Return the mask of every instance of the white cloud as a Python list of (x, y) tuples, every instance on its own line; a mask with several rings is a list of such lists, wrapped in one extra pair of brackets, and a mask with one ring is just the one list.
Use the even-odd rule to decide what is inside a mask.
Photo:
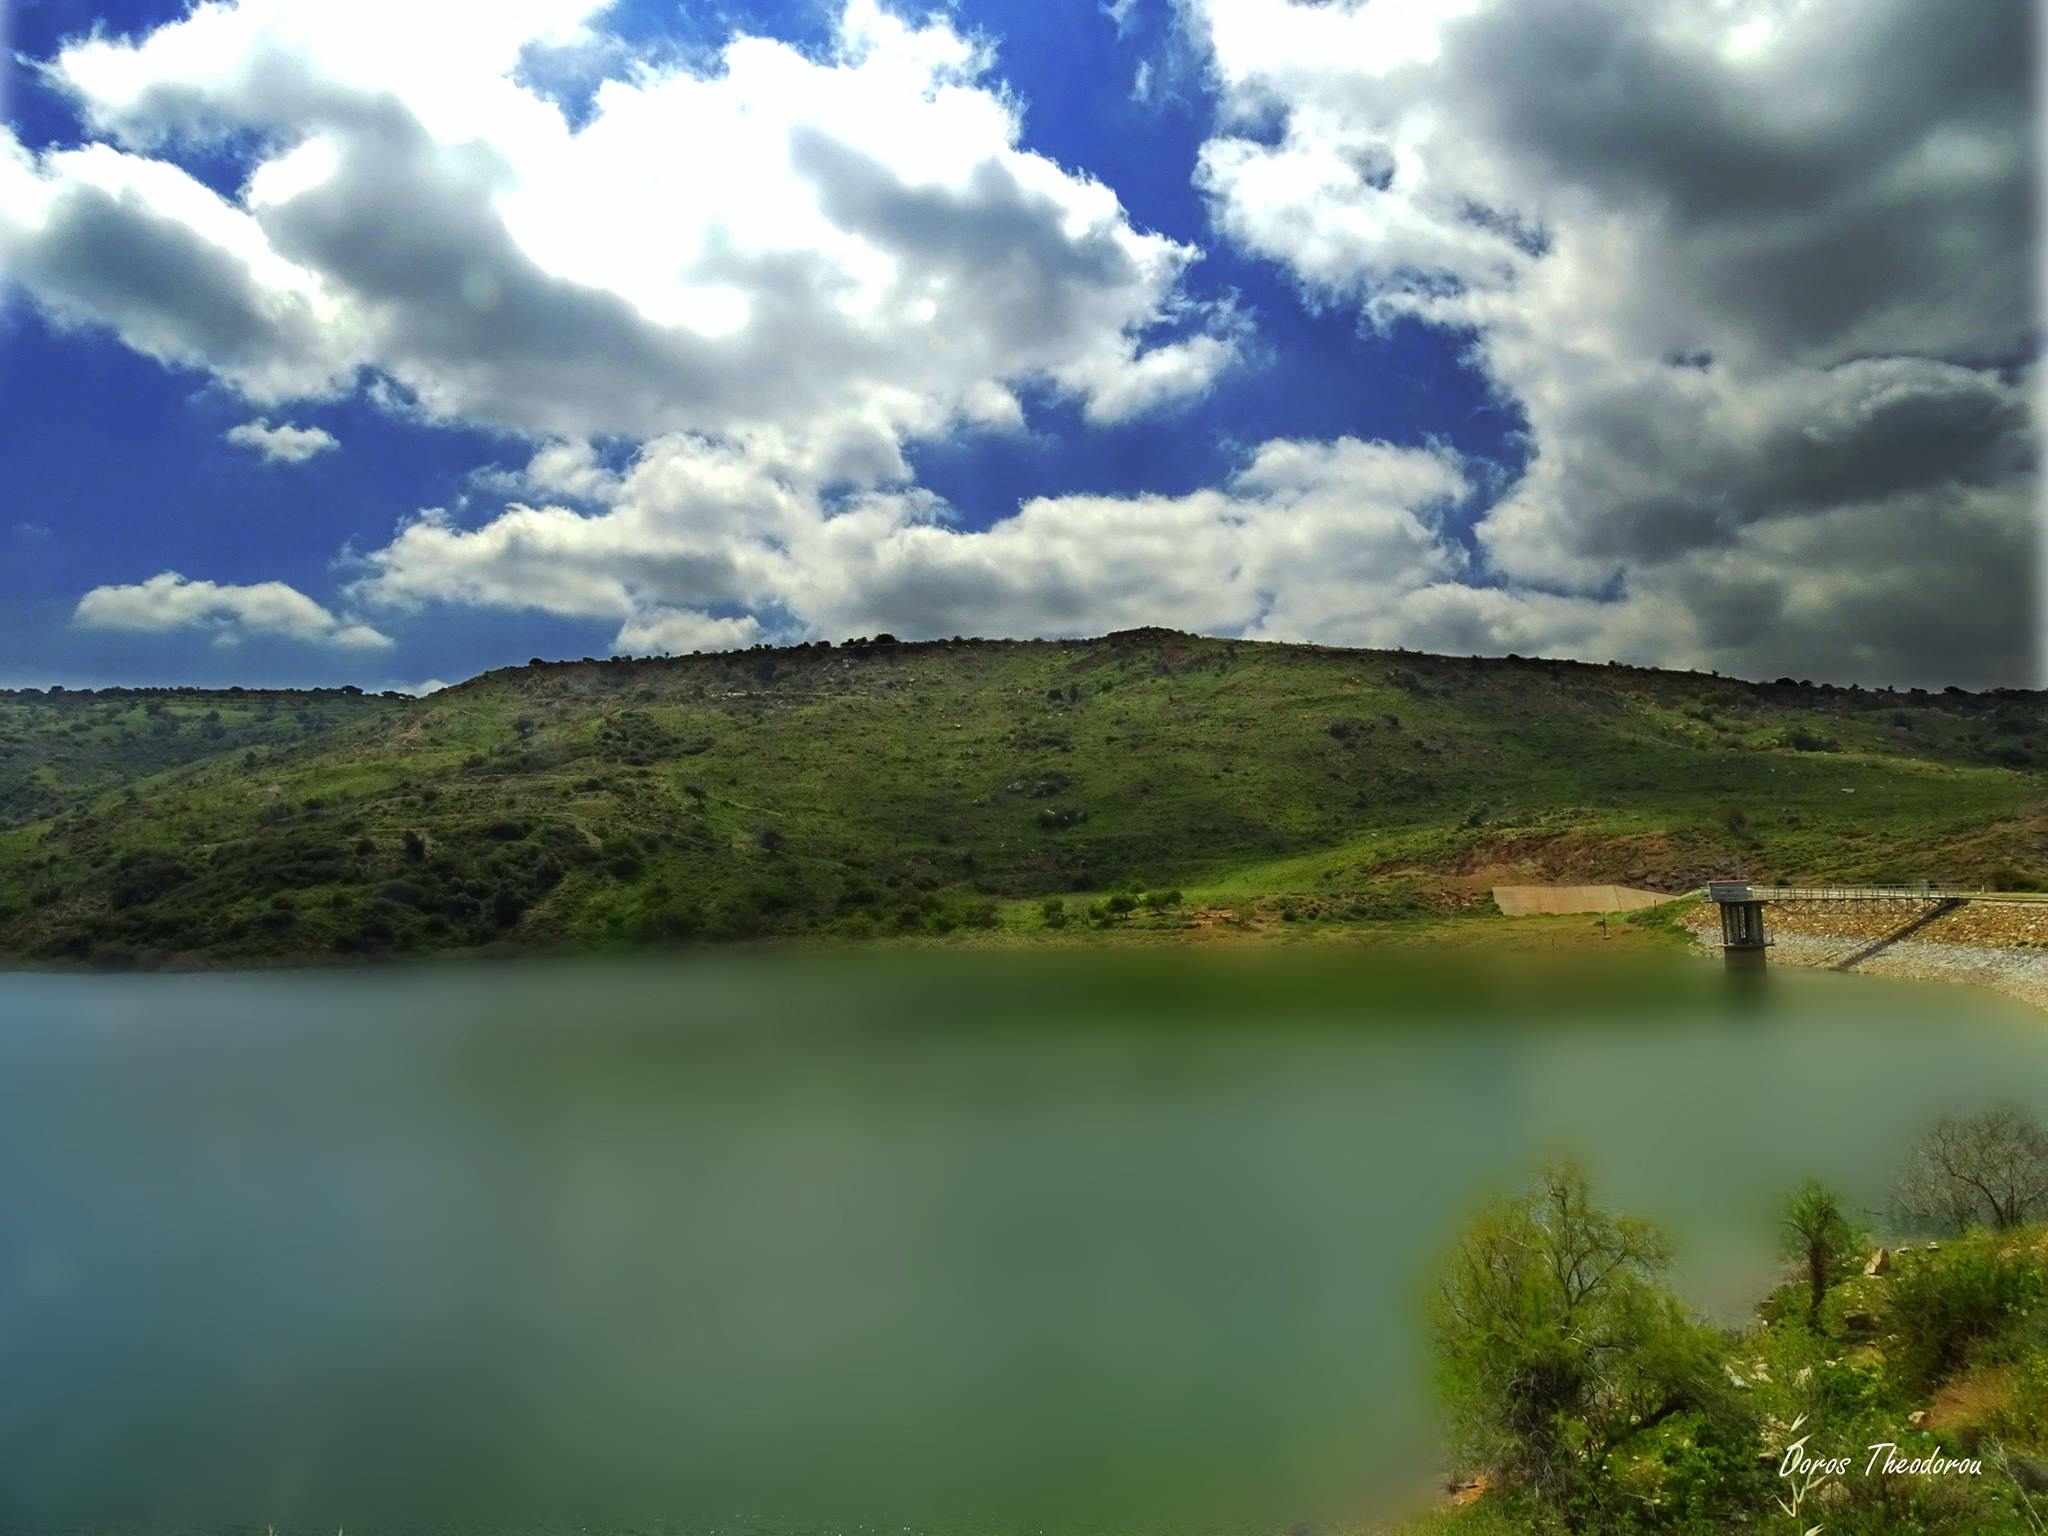
[(621, 628), (616, 642), (625, 654), (680, 654), (699, 651), (721, 652), (744, 648), (762, 639), (762, 628), (752, 616), (717, 618), (700, 612), (656, 607), (641, 611)]
[(273, 427), (261, 419), (234, 426), (224, 434), (224, 440), (233, 445), (251, 450), (270, 463), (297, 464), (339, 447), (339, 442), (332, 434), (318, 427), (304, 428), (286, 423)]
[[(2033, 675), (2034, 469), (2034, 322), (2031, 23), (2016, 6), (1944, 7), (1890, 0), (1180, 0), (1223, 100), (1196, 174), (1222, 235), (1290, 272), (1313, 304), (1446, 328), (1526, 420), (1529, 466), (1465, 540), (1438, 523), (1479, 476), (1447, 451), (1361, 442), (1267, 442), (1223, 485), (1182, 497), (1042, 497), (981, 532), (909, 482), (905, 446), (956, 431), (1019, 431), (1034, 390), (1052, 389), (1102, 426), (1200, 398), (1250, 350), (1243, 318), (1183, 292), (1195, 248), (1137, 228), (1107, 186), (1027, 149), (988, 45), (940, 16), (912, 23), (852, 0), (819, 54), (748, 36), (685, 64), (604, 37), (597, 0), (210, 1), (149, 34), (78, 41), (49, 65), (103, 142), (33, 155), (0, 131), (0, 264), (62, 323), (102, 325), (164, 363), (205, 370), (262, 407), (362, 390), (389, 410), (509, 430), (525, 463), (479, 471), (474, 484), (513, 503), (482, 522), (428, 510), (359, 561), (350, 601), (399, 610), (451, 603), (593, 620), (628, 650), (697, 649), (846, 631), (1068, 633), (1142, 622), (1291, 638), (1572, 654), (1893, 681), (2021, 681)], [(367, 645), (383, 638), (283, 587), (220, 588), (170, 575), (89, 594), (79, 611), (194, 613), (226, 635), (257, 629), (237, 593), (283, 591), (318, 614), (269, 631)], [(613, 67), (577, 124), (526, 81), (547, 49)], [(241, 190), (224, 198), (178, 167), (180, 154), (221, 137), (268, 146)], [(1188, 76), (1169, 50), (1142, 89), (1158, 101)]]
[(138, 584), (100, 586), (85, 594), (76, 607), (73, 621), (84, 628), (149, 633), (196, 629), (212, 632), (216, 644), (233, 645), (252, 635), (277, 636), (309, 643), (358, 650), (386, 649), (393, 644), (387, 636), (366, 624), (339, 616), (286, 583), (272, 581), (246, 585), (230, 585), (191, 579), (167, 570)]
[[(779, 433), (844, 479), (901, 478), (901, 444), (957, 425), (1016, 426), (1018, 385), (1050, 384), (1105, 422), (1207, 389), (1234, 352), (1178, 291), (1195, 249), (1135, 227), (1106, 186), (1020, 147), (1017, 105), (991, 76), (992, 56), (941, 16), (913, 24), (849, 0), (827, 56), (744, 35), (695, 67), (652, 54), (598, 86), (588, 119), (575, 127), (519, 73), (532, 49), (594, 46), (595, 0), (515, 0), (481, 9), (449, 0), (212, 0), (136, 39), (100, 34), (65, 46), (45, 70), (107, 142), (31, 155), (0, 134), (0, 261), (56, 316), (106, 326), (151, 357), (206, 370), (265, 405), (349, 390), (367, 369), (428, 417), (500, 426), (542, 438)], [(230, 134), (271, 145), (236, 197), (223, 198), (177, 167), (179, 153)]]
[(1331, 443), (1267, 442), (1222, 489), (1178, 497), (1040, 497), (982, 532), (953, 527), (948, 509), (924, 492), (876, 492), (832, 500), (764, 448), (671, 437), (650, 445), (600, 512), (517, 504), (477, 528), (463, 528), (443, 512), (422, 516), (369, 556), (351, 594), (364, 604), (409, 607), (445, 601), (613, 622), (623, 651), (725, 649), (762, 639), (888, 630), (901, 634), (1072, 634), (1148, 622), (1300, 640), (1353, 629), (1400, 594), (1460, 576), (1466, 557), (1438, 528), (1438, 513), (1470, 490), (1456, 458), (1445, 452), (1347, 440)]
[(1308, 5), (1286, 0), (1188, 0), (1225, 98), (1226, 127), (1201, 150), (1198, 180), (1228, 238), (1287, 267), (1315, 302), (1353, 304), (1375, 325), (1412, 317), (1474, 335), (1473, 357), (1526, 416), (1531, 465), (1476, 530), (1489, 573), (1511, 590), (1431, 600), (1437, 622), (1521, 644), (1632, 644), (1640, 658), (1809, 672), (1828, 658), (1841, 677), (2023, 682), (2034, 676), (2035, 430), (2031, 372), (1986, 361), (2031, 356), (2034, 315), (2032, 20), (2025, 7), (1927, 7), (1914, 0), (1426, 0)]
[(585, 441), (556, 441), (542, 444), (522, 468), (511, 471), (497, 465), (475, 471), (469, 478), (482, 490), (505, 496), (565, 497), (580, 501), (603, 501), (616, 494), (620, 484), (619, 476), (602, 464), (593, 445)]

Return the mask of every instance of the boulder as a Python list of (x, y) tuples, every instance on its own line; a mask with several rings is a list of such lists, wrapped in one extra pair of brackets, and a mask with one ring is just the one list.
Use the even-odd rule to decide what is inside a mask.
[(1880, 1246), (1872, 1254), (1866, 1263), (1862, 1272), (1865, 1277), (1872, 1278), (1886, 1275), (1891, 1267), (1891, 1254), (1887, 1248)]

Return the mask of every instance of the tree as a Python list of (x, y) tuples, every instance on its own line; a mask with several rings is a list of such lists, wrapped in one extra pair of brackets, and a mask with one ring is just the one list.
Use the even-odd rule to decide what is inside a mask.
[(1592, 1203), (1586, 1174), (1573, 1163), (1547, 1165), (1528, 1194), (1488, 1205), (1453, 1247), (1432, 1298), (1431, 1323), (1438, 1378), (1457, 1444), (1467, 1461), (1563, 1515), (1600, 1500), (1607, 1457), (1677, 1413), (1726, 1405), (1727, 1389), (1716, 1336), (1686, 1317), (1660, 1279), (1671, 1254), (1664, 1235), (1647, 1223), (1606, 1213)]
[(1781, 1217), (1782, 1244), (1787, 1256), (1799, 1262), (1806, 1274), (1809, 1290), (1808, 1325), (1818, 1332), (1827, 1286), (1838, 1264), (1855, 1242), (1855, 1235), (1843, 1212), (1837, 1195), (1810, 1177), (1786, 1200)]
[(2015, 1227), (2048, 1208), (2048, 1133), (2017, 1104), (2002, 1104), (1972, 1116), (1943, 1116), (1922, 1136), (1897, 1187), (1896, 1201), (1907, 1219), (1959, 1231), (1980, 1220), (2001, 1231)]

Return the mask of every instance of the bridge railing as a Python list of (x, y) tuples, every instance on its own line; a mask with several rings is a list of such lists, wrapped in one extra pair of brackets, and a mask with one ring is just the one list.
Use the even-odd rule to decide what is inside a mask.
[(1999, 891), (1928, 883), (1903, 885), (1754, 886), (1749, 888), (1751, 899), (1770, 902), (1827, 902), (1894, 901), (1924, 902), (1963, 901), (2003, 903), (2048, 903), (2048, 893)]
[(1755, 886), (1751, 888), (1753, 899), (1769, 901), (1817, 901), (1942, 900), (1956, 893), (1928, 882), (1897, 885)]

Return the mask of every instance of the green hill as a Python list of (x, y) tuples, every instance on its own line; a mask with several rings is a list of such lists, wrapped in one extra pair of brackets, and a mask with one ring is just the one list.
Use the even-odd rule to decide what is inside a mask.
[(1514, 658), (1470, 659), (1241, 642), (1145, 630), (1081, 642), (857, 642), (668, 659), (565, 662), (496, 671), (422, 700), (341, 692), (122, 690), (0, 694), (0, 953), (17, 959), (130, 963), (249, 960), (509, 946), (579, 946), (812, 932), (1044, 931), (1043, 901), (1061, 895), (1082, 927), (1088, 898), (1153, 891), (1133, 925), (1163, 929), (1217, 918), (1356, 924), (1476, 908), (1496, 880), (1585, 879), (1681, 890), (1735, 868), (1759, 878), (1962, 879), (2014, 887), (2048, 883), (2048, 699), (2039, 693), (1897, 693)]

